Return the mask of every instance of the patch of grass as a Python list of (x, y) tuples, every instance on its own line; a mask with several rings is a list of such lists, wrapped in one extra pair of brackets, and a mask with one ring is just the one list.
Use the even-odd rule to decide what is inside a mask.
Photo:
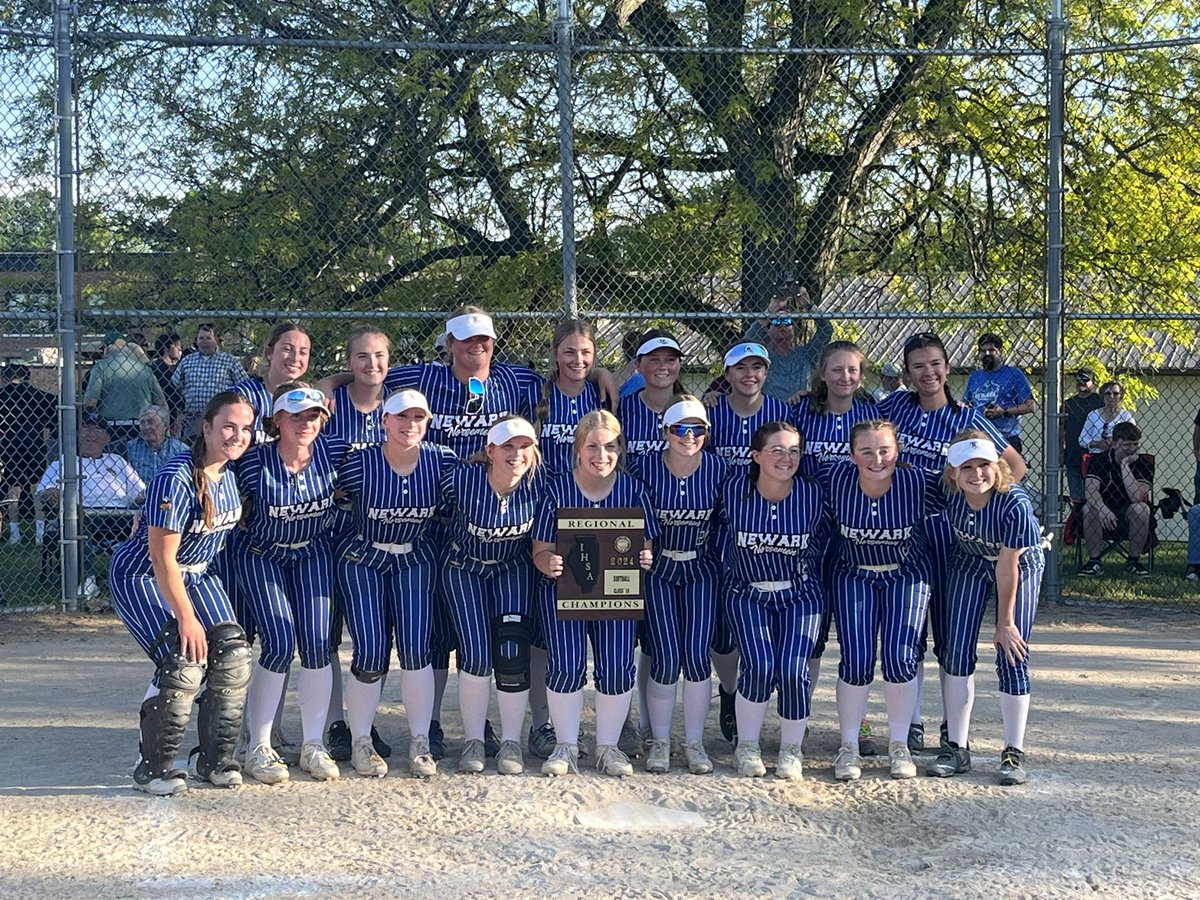
[[(1164, 542), (1157, 547), (1151, 577), (1142, 579), (1133, 578), (1124, 574), (1125, 557), (1113, 552), (1103, 558), (1104, 575), (1093, 578), (1084, 578), (1076, 575), (1075, 547), (1065, 548), (1062, 560), (1063, 587), (1062, 592), (1064, 599), (1077, 602), (1117, 603), (1138, 605), (1147, 604), (1180, 608), (1200, 609), (1200, 583), (1185, 580), (1187, 548), (1183, 542)], [(1147, 556), (1142, 557), (1143, 564), (1148, 564)]]
[(8, 607), (20, 607), (52, 605), (59, 601), (60, 580), (57, 548), (51, 548), (51, 563), (45, 582), (39, 579), (40, 556), (43, 548), (36, 546), (32, 538), (32, 523), (25, 523), (24, 531), (29, 533), (19, 545), (9, 545), (6, 539), (0, 544), (0, 594)]

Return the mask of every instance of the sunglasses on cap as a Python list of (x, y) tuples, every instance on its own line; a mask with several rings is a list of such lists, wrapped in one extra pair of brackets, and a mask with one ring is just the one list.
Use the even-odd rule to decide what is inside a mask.
[(773, 317), (770, 321), (771, 326), (789, 326), (793, 325), (794, 321), (793, 317), (789, 316), (785, 316), (781, 317)]
[(668, 433), (676, 437), (681, 438), (693, 437), (697, 438), (705, 436), (708, 432), (708, 426), (697, 423), (682, 423), (669, 426), (665, 429)]
[(284, 395), (284, 399), (290, 403), (298, 403), (306, 401), (312, 401), (324, 405), (326, 397), (321, 391), (310, 388), (304, 388), (302, 389), (295, 389), (290, 391)]
[(486, 396), (486, 385), (484, 381), (473, 376), (469, 378), (467, 387), (469, 396), (467, 401), (465, 410), (467, 414), (474, 415), (482, 411)]

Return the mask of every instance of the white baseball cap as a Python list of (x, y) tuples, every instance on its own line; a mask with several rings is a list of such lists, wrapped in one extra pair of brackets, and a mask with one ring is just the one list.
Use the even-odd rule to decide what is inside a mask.
[(384, 400), (383, 407), (383, 413), (396, 414), (414, 408), (423, 410), (427, 413), (431, 413), (426, 397), (420, 391), (413, 389), (403, 389), (393, 393)]
[(457, 340), (465, 340), (476, 336), (497, 337), (491, 317), (482, 313), (469, 313), (449, 319), (446, 324), (446, 330), (449, 335)]
[(881, 375), (888, 377), (900, 377), (902, 373), (900, 368), (897, 364), (890, 362), (884, 365), (881, 370)]
[(694, 400), (681, 400), (667, 408), (663, 415), (663, 426), (668, 427), (678, 424), (687, 419), (698, 419), (706, 425), (710, 424), (705, 406), (701, 402)]
[(947, 454), (947, 463), (956, 468), (972, 459), (983, 459), (989, 462), (997, 462), (999, 458), (996, 447), (993, 441), (989, 439), (970, 438), (952, 444), (949, 448)]
[(294, 414), (300, 413), (310, 409), (319, 409), (328, 415), (327, 399), (323, 392), (315, 388), (295, 388), (282, 394), (273, 401), (272, 409), (273, 413), (284, 411)]
[(486, 440), (486, 444), (500, 446), (517, 437), (528, 437), (537, 443), (537, 435), (531, 423), (520, 416), (499, 421), (489, 429)]
[(762, 359), (769, 366), (771, 361), (767, 349), (761, 344), (754, 342), (745, 342), (734, 345), (724, 356), (724, 367), (728, 368), (748, 358), (757, 357)]
[(684, 355), (680, 345), (673, 339), (669, 337), (662, 336), (651, 338), (643, 342), (639, 347), (636, 356), (639, 357), (663, 348), (674, 350), (682, 356)]

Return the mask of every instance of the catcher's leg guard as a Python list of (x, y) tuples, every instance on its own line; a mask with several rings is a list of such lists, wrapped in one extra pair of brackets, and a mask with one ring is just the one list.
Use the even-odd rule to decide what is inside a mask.
[(222, 623), (208, 630), (208, 662), (207, 687), (199, 699), (198, 736), (196, 771), (199, 777), (221, 784), (241, 783), (221, 778), (225, 773), (238, 771), (233, 756), (242, 723), (246, 695), (251, 673), (251, 647), (241, 627), (233, 623)]
[[(174, 760), (183, 740), (193, 701), (201, 685), (205, 669), (203, 664), (192, 662), (180, 653), (177, 623), (173, 618), (164, 627), (159, 639), (170, 650), (158, 663), (157, 678), (161, 693), (144, 701), (140, 710), (140, 758), (133, 777), (141, 790), (169, 778), (179, 777), (174, 767)], [(163, 789), (166, 794), (175, 792)]]

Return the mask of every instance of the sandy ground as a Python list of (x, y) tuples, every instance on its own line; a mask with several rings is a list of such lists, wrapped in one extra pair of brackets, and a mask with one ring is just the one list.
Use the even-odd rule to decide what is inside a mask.
[[(1197, 789), (1200, 785), (1200, 622), (1194, 617), (1057, 608), (1044, 611), (1036, 631), (1035, 694), (1027, 746), (1030, 784), (1002, 789), (995, 782), (1001, 738), (993, 669), (981, 669), (973, 738), (975, 770), (953, 779), (890, 780), (880, 761), (856, 783), (837, 784), (830, 773), (837, 745), (832, 663), (820, 677), (804, 782), (737, 779), (713, 713), (707, 739), (719, 771), (697, 778), (678, 765), (670, 775), (613, 780), (590, 772), (564, 779), (453, 775), (460, 734), (452, 682), (444, 717), (450, 748), (442, 776), (422, 782), (394, 773), (382, 781), (360, 779), (345, 763), (341, 781), (319, 785), (295, 769), (291, 785), (272, 788), (253, 784), (233, 791), (198, 786), (180, 799), (149, 798), (130, 789), (136, 746), (136, 708), (151, 672), (148, 663), (112, 616), (7, 617), (0, 627), (0, 895), (77, 897), (360, 896), (634, 895), (1047, 896), (1179, 897), (1200, 895)], [(577, 824), (576, 814), (624, 802), (697, 812), (707, 823), (697, 830), (600, 831)], [(378, 725), (401, 748), (408, 733), (390, 684)], [(937, 690), (926, 692), (924, 714), (936, 732)], [(763, 741), (769, 758), (777, 747), (778, 729), (771, 717)], [(872, 717), (882, 726), (882, 696), (872, 692)], [(295, 702), (289, 702), (288, 733), (299, 734)]]

